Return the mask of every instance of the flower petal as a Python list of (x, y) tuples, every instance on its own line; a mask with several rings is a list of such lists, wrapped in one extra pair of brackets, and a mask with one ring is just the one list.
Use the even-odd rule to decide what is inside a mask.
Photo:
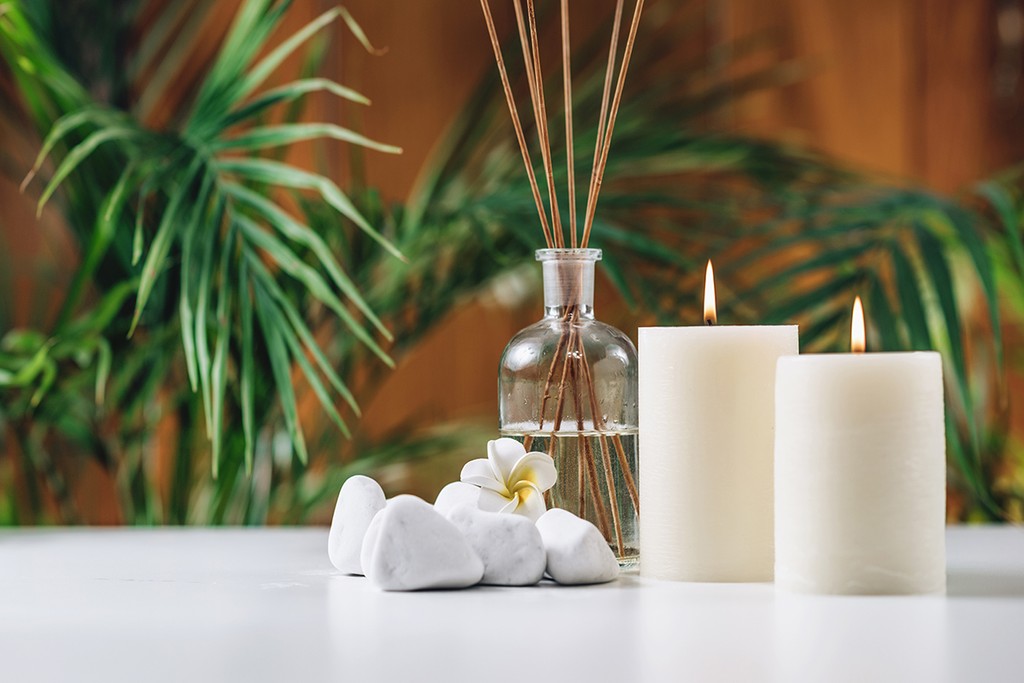
[(500, 481), (495, 478), (489, 461), (481, 458), (469, 461), (464, 466), (461, 472), (460, 480), (465, 483), (474, 485), (491, 490), (503, 495), (508, 493), (504, 481)]
[(501, 513), (514, 513), (518, 508), (520, 504), (520, 498), (519, 494), (513, 494), (512, 500), (509, 500), (508, 504), (499, 511)]
[(516, 490), (519, 504), (515, 511), (518, 514), (526, 517), (535, 522), (543, 515), (546, 510), (546, 506), (543, 494), (530, 484), (525, 484)]
[(499, 513), (510, 512), (514, 511), (520, 500), (519, 496), (514, 494), (511, 499), (497, 492), (487, 489), (481, 489), (478, 504), (479, 508), (486, 511)]
[(555, 484), (557, 477), (557, 472), (552, 458), (544, 453), (537, 451), (524, 454), (513, 468), (509, 481), (510, 485), (514, 491), (518, 482), (523, 481), (529, 481), (542, 493), (550, 488)]
[(526, 452), (524, 446), (519, 442), (511, 438), (506, 437), (488, 442), (488, 458), (497, 478), (506, 483), (510, 481), (510, 476), (515, 465), (523, 456)]

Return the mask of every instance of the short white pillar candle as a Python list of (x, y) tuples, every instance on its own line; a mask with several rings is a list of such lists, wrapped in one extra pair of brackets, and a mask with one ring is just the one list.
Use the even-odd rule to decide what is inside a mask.
[(933, 352), (865, 353), (790, 356), (779, 359), (776, 390), (775, 505), (776, 586), (787, 591), (832, 594), (899, 594), (942, 593), (945, 589), (945, 452), (941, 356)]

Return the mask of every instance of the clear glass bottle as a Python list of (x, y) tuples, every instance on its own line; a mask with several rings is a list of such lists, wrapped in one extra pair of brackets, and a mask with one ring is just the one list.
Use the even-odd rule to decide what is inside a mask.
[(501, 434), (523, 441), (529, 450), (548, 452), (553, 458), (559, 476), (547, 499), (548, 507), (562, 507), (590, 521), (600, 529), (623, 566), (634, 566), (639, 562), (637, 464), (638, 423), (637, 354), (634, 344), (626, 334), (594, 318), (593, 302), (595, 263), (602, 258), (599, 249), (542, 249), (535, 253), (543, 268), (545, 317), (516, 334), (504, 349), (499, 368), (499, 409)]

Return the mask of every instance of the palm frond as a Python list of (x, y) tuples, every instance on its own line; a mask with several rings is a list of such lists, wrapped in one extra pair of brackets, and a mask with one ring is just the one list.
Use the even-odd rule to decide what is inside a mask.
[[(135, 307), (128, 330), (129, 336), (176, 309), (190, 386), (201, 395), (207, 435), (212, 444), (214, 475), (218, 472), (226, 423), (227, 391), (237, 391), (246, 435), (245, 452), (250, 468), (253, 449), (253, 354), (252, 299), (292, 443), (301, 461), (307, 460), (289, 368), (297, 362), (327, 413), (346, 435), (349, 430), (335, 407), (332, 391), (357, 412), (354, 396), (333, 370), (295, 305), (276, 283), (280, 275), (267, 269), (255, 255), (257, 251), (269, 257), (279, 272), (295, 278), (336, 314), (350, 333), (386, 363), (392, 362), (375, 336), (391, 339), (389, 332), (321, 238), (283, 209), (277, 188), (312, 190), (394, 257), (403, 258), (399, 250), (367, 221), (353, 202), (329, 178), (257, 156), (262, 150), (317, 138), (328, 138), (386, 153), (401, 151), (331, 123), (309, 122), (259, 126), (260, 114), (272, 105), (321, 91), (366, 104), (360, 94), (326, 79), (306, 79), (260, 94), (257, 90), (288, 56), (340, 17), (368, 47), (365, 36), (343, 8), (331, 9), (273, 48), (265, 49), (288, 4), (249, 0), (243, 3), (216, 59), (199, 90), (192, 112), (177, 130), (148, 131), (128, 113), (96, 103), (68, 108), (68, 115), (56, 119), (29, 179), (50, 157), (59, 161), (39, 200), (40, 209), (78, 172), (84, 172), (94, 153), (106, 148), (124, 163), (116, 182), (105, 189), (85, 261), (66, 301), (62, 319), (73, 312), (83, 288), (114, 241), (129, 244), (132, 263), (141, 258)], [(55, 369), (46, 350), (13, 373), (19, 383), (39, 380), (42, 394), (52, 382)], [(21, 22), (18, 33), (4, 33), (12, 43), (32, 35), (29, 22)], [(329, 392), (305, 355), (308, 350), (328, 379)], [(126, 198), (139, 193), (137, 214), (131, 217)], [(233, 368), (240, 368), (239, 381), (231, 381)], [(241, 346), (231, 344), (232, 337), (242, 339)]]
[[(626, 94), (618, 121), (593, 232), (593, 244), (611, 256), (604, 270), (625, 301), (641, 303), (650, 317), (665, 322), (699, 320), (696, 265), (714, 257), (726, 321), (758, 323), (799, 322), (803, 348), (816, 351), (846, 349), (850, 306), (857, 293), (866, 297), (873, 347), (886, 350), (939, 349), (946, 360), (950, 433), (956, 437), (949, 454), (969, 495), (995, 517), (1001, 515), (986, 482), (985, 451), (967, 354), (964, 291), (978, 292), (985, 301), (994, 357), (1001, 363), (1000, 314), (993, 261), (981, 215), (961, 203), (916, 188), (886, 185), (837, 168), (826, 159), (708, 126), (708, 121), (743, 94), (785, 81), (800, 71), (799, 65), (782, 64), (762, 72), (710, 79), (658, 57), (660, 48), (682, 29), (670, 19), (658, 26), (650, 22), (634, 56), (639, 76)], [(502, 258), (490, 261), (489, 270), (529, 260), (541, 234), (507, 117), (502, 115), (495, 77), (487, 76), (420, 179), (405, 217), (407, 234), (437, 233), (438, 250), (464, 249), (454, 260), (466, 264), (473, 249), (469, 241), (451, 238), (464, 227), (501, 247)], [(589, 168), (601, 93), (597, 56), (587, 44), (574, 57), (576, 169)], [(523, 88), (521, 63), (508, 57), (509, 76)], [(567, 159), (555, 158), (556, 183), (567, 183)], [(1007, 197), (990, 187), (985, 190), (1009, 214)], [(1014, 246), (1024, 264), (1024, 245)]]

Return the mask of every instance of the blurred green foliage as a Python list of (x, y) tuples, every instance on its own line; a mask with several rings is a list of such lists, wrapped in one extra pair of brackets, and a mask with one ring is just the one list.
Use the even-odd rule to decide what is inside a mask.
[[(75, 72), (66, 40), (108, 45), (102, 30), (125, 31), (127, 10), (72, 36), (57, 29), (56, 2), (0, 2), (0, 52), (44, 145), (40, 204), (53, 194), (83, 254), (56, 322), (39, 329), (6, 331), (0, 344), (0, 417), (21, 458), (0, 480), (0, 522), (76, 521), (68, 474), (89, 458), (114, 476), (122, 518), (129, 523), (250, 523), (301, 521), (328, 502), (350, 473), (412, 459), (431, 459), (479, 441), (487, 431), (460, 426), (408, 429), (371, 443), (353, 422), (392, 361), (408, 351), (458, 304), (533, 257), (541, 232), (495, 73), (479, 84), (405, 203), (385, 206), (371, 188), (340, 188), (324, 175), (285, 165), (280, 150), (298, 140), (325, 136), (380, 153), (397, 150), (332, 124), (303, 122), (301, 101), (316, 90), (361, 103), (361, 95), (312, 73), (323, 45), (309, 41), (338, 17), (363, 41), (362, 32), (344, 10), (333, 10), (276, 47), (268, 38), (290, 3), (255, 0), (244, 2), (213, 66), (166, 130), (148, 130), (139, 123), (138, 105), (120, 75), (134, 70), (106, 49), (90, 73)], [(982, 183), (975, 194), (952, 198), (856, 176), (822, 158), (772, 142), (746, 138), (715, 125), (716, 116), (746, 94), (793, 79), (792, 63), (736, 76), (711, 71), (724, 54), (703, 53), (685, 68), (665, 57), (701, 29), (687, 12), (650, 11), (642, 25), (595, 220), (592, 245), (604, 249), (603, 274), (645, 321), (699, 320), (696, 295), (704, 259), (715, 258), (723, 320), (734, 322), (799, 322), (805, 351), (846, 348), (851, 300), (864, 295), (872, 348), (941, 350), (946, 361), (951, 488), (965, 501), (961, 517), (1003, 519), (1020, 509), (1024, 488), (1005, 480), (1006, 428), (999, 405), (1003, 316), (1023, 313), (1020, 185), (1013, 174)], [(573, 56), (577, 178), (589, 177), (608, 37), (598, 32), (580, 43)], [(169, 492), (158, 490), (152, 460), (157, 424), (171, 410), (178, 432)], [(334, 426), (302, 433), (293, 379), (300, 374)], [(302, 47), (310, 53), (304, 78), (268, 92), (259, 88), (284, 56)], [(508, 40), (505, 59), (516, 87), (525, 93), (517, 44)], [(727, 47), (726, 58), (759, 48), (758, 37)], [(290, 102), (284, 122), (266, 118), (272, 107)], [(556, 152), (555, 176), (564, 188), (566, 158)], [(548, 99), (559, 102), (560, 82), (551, 78)], [(57, 519), (46, 514), (46, 497), (59, 503)], [(337, 432), (352, 436), (338, 457)], [(552, 149), (565, 150), (553, 124)], [(977, 302), (988, 334), (978, 334)]]

